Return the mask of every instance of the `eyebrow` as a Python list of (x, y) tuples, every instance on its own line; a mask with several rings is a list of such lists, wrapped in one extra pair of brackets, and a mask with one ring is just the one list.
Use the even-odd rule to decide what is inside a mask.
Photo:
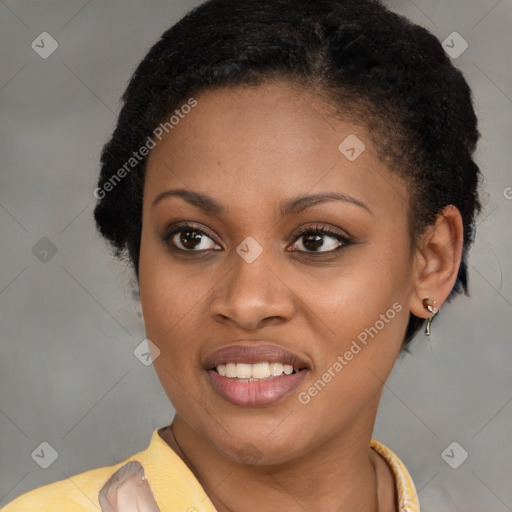
[[(285, 217), (299, 212), (318, 204), (330, 201), (340, 201), (355, 205), (364, 209), (372, 215), (374, 215), (370, 208), (363, 202), (347, 194), (326, 192), (312, 195), (307, 195), (301, 196), (288, 200), (281, 205), (281, 216)], [(157, 195), (152, 204), (152, 208), (163, 199), (171, 197), (178, 197), (209, 214), (214, 215), (220, 215), (226, 212), (226, 208), (216, 200), (204, 194), (185, 189), (173, 189), (161, 193)]]

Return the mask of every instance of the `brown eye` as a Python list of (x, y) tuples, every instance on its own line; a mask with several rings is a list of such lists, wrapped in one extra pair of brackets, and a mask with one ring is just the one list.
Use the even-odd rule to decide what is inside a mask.
[(221, 249), (205, 232), (192, 226), (182, 225), (174, 228), (171, 232), (164, 235), (163, 240), (174, 249), (186, 252), (199, 252), (214, 249)]
[(171, 241), (178, 249), (196, 252), (215, 248), (216, 243), (204, 233), (197, 230), (181, 230), (174, 235), (171, 239)]
[(306, 235), (302, 237), (303, 239), (303, 246), (308, 250), (313, 251), (317, 251), (322, 247), (324, 243), (323, 236), (321, 235)]
[(202, 236), (199, 231), (182, 231), (178, 233), (179, 237), (179, 242), (187, 249), (194, 249), (201, 244)]
[(297, 240), (291, 247), (299, 252), (312, 253), (322, 253), (335, 252), (351, 244), (350, 239), (343, 235), (321, 226), (320, 227), (306, 229), (299, 233), (296, 239)]

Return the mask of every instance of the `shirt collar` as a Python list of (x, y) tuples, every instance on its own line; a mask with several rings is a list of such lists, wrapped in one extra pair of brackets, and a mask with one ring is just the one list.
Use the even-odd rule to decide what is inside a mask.
[[(142, 463), (147, 478), (157, 502), (162, 507), (172, 507), (178, 511), (178, 506), (185, 507), (181, 510), (196, 510), (200, 512), (217, 512), (202, 486), (190, 469), (158, 433), (163, 429), (154, 430), (149, 447), (136, 458)], [(395, 453), (385, 446), (374, 439), (370, 443), (371, 448), (384, 458), (393, 473), (397, 491), (399, 512), (420, 512), (420, 506), (417, 493), (412, 479), (405, 466)]]

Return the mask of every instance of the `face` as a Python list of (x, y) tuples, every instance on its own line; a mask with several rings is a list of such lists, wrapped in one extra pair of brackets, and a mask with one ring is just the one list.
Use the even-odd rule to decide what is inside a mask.
[(219, 452), (234, 460), (244, 460), (247, 445), (259, 453), (259, 464), (287, 462), (356, 427), (371, 429), (383, 383), (395, 362), (408, 323), (413, 261), (407, 225), (408, 197), (407, 187), (381, 163), (363, 125), (356, 125), (334, 118), (329, 106), (311, 92), (281, 82), (253, 87), (210, 90), (196, 97), (197, 105), (151, 150), (146, 169), (139, 275), (140, 295), (147, 336), (161, 352), (153, 362), (160, 380), (179, 417)]

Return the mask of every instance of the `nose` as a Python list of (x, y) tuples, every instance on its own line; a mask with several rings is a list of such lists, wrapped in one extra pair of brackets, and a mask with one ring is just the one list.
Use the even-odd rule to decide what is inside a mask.
[(275, 255), (271, 254), (270, 250), (266, 249), (253, 261), (249, 263), (236, 253), (232, 256), (231, 268), (222, 280), (213, 288), (210, 303), (210, 312), (214, 320), (221, 323), (231, 323), (242, 329), (249, 330), (256, 330), (268, 324), (289, 321), (294, 315), (296, 310), (293, 291), (283, 280), (277, 267)]

